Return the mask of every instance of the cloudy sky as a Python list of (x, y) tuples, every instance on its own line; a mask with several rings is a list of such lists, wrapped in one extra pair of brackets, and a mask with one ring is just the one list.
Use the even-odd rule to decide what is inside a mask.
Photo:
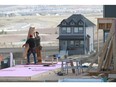
[(21, 5), (39, 5), (37, 4), (42, 5), (51, 5), (49, 4), (56, 5), (65, 5), (63, 4), (68, 5), (99, 5), (112, 4), (116, 4), (116, 0), (1, 0), (0, 4), (9, 5), (9, 4), (12, 5), (13, 4), (14, 5), (18, 5), (16, 4)]

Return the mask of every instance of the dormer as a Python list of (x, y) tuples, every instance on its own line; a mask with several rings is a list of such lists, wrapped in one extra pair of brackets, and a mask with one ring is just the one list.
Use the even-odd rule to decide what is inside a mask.
[(61, 23), (61, 25), (67, 25), (67, 23), (64, 19)]
[(79, 26), (83, 26), (84, 24), (85, 23), (81, 20), (79, 20), (78, 23)]
[(76, 24), (74, 20), (71, 20), (69, 23), (69, 24), (74, 26)]

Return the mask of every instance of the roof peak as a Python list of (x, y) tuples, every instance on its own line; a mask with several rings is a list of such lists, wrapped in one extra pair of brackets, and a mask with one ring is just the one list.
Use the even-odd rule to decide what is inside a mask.
[(71, 14), (74, 15), (83, 15), (81, 14)]
[[(82, 14), (73, 14), (69, 18), (71, 17), (71, 18), (74, 17), (75, 18), (76, 17), (76, 18), (79, 17), (80, 18), (81, 19), (81, 18), (85, 18)], [(80, 17), (82, 17), (80, 18)]]

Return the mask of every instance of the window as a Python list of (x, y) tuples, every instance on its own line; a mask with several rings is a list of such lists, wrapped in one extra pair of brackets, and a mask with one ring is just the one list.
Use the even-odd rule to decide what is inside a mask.
[(79, 32), (83, 33), (82, 32), (84, 31), (83, 27), (79, 27)]
[(71, 28), (69, 27), (67, 27), (67, 33), (71, 33)]
[(67, 49), (69, 50), (73, 50), (74, 48), (74, 42), (75, 41), (71, 40), (67, 42), (68, 46)]
[(62, 34), (72, 33), (71, 32), (71, 28), (69, 27), (62, 27), (61, 30)]
[(74, 45), (74, 41), (70, 41), (70, 45)]
[(74, 27), (74, 33), (78, 33), (78, 27)]
[(81, 40), (80, 42), (80, 46), (83, 47), (84, 45), (84, 41)]
[(106, 42), (109, 32), (104, 32), (104, 36), (105, 42)]
[(79, 41), (75, 41), (75, 46), (78, 47), (79, 47)]
[(66, 31), (66, 28), (64, 27), (61, 28), (63, 29), (61, 30)]
[(81, 43), (83, 46), (84, 42), (85, 41), (80, 41), (80, 45)]
[(62, 27), (61, 29), (63, 30), (61, 30), (64, 35), (67, 31), (66, 28), (67, 27)]

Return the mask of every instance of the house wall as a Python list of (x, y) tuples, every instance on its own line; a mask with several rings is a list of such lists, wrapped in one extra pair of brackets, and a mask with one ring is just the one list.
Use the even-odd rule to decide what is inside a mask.
[(83, 48), (79, 48), (75, 50), (68, 50), (68, 55), (83, 55), (84, 53), (84, 52)]
[(74, 31), (74, 27), (65, 27), (67, 28), (71, 28), (71, 32), (69, 33), (62, 33), (62, 27), (59, 27), (59, 36), (62, 35), (83, 35), (84, 34), (84, 30), (82, 34), (81, 32), (75, 33)]
[[(59, 49), (66, 52), (65, 53), (69, 52), (68, 53), (68, 55), (73, 55), (80, 54), (84, 54), (84, 46), (82, 45), (77, 46), (75, 45), (75, 41), (83, 41), (81, 40), (60, 40), (59, 44), (60, 42)], [(72, 45), (71, 46), (70, 41), (74, 41), (74, 44)], [(64, 42), (65, 42), (65, 43), (64, 44)]]
[[(89, 52), (92, 52), (94, 49), (94, 27), (86, 27), (86, 36), (89, 35), (90, 36), (89, 41), (90, 39), (89, 46)], [(62, 35), (74, 35), (74, 32), (73, 28), (72, 30), (71, 28), (71, 33), (63, 34), (61, 32), (61, 27), (59, 27), (59, 36)], [(82, 47), (81, 47), (77, 49), (79, 50), (80, 48), (80, 50), (82, 54), (83, 52), (84, 51)], [(72, 54), (76, 52), (77, 50), (75, 51), (68, 50), (70, 54), (71, 53)], [(75, 34), (76, 35), (84, 35), (84, 31), (83, 33), (79, 33)], [(58, 42), (61, 43), (58, 45), (61, 46), (62, 45), (61, 42), (63, 41)], [(64, 46), (68, 46), (68, 43), (67, 44)], [(69, 41), (65, 41), (67, 42)], [(86, 47), (88, 47), (87, 45)], [(87, 44), (87, 43), (86, 42), (86, 44)], [(80, 54), (80, 53), (79, 52), (79, 54)]]
[(62, 50), (67, 50), (67, 40), (60, 40), (59, 43), (59, 49)]
[(94, 27), (87, 27), (86, 30), (86, 37), (88, 33), (89, 37), (90, 35), (90, 39), (89, 48), (90, 52), (94, 50)]
[[(78, 47), (74, 44), (76, 44), (76, 40), (77, 42), (78, 40), (73, 39), (75, 40), (59, 40), (59, 46), (60, 50), (66, 50), (68, 52), (68, 55), (83, 54), (84, 54), (84, 46), (79, 47), (81, 46)], [(74, 35), (84, 35), (84, 31), (83, 33), (77, 32), (79, 33), (74, 33), (74, 27), (70, 27), (71, 29), (71, 32), (69, 33), (64, 33), (66, 34), (62, 33), (62, 27), (59, 27), (59, 36), (62, 35), (67, 35), (65, 36), (71, 35), (69, 36)], [(70, 41), (74, 41), (74, 42), (73, 46), (70, 45)], [(66, 42), (64, 46), (64, 43), (63, 45), (64, 41)], [(84, 41), (82, 40), (80, 40), (79, 41), (80, 44), (80, 41)], [(67, 44), (66, 45), (66, 43), (67, 43)], [(71, 47), (71, 48), (70, 49), (70, 47)], [(67, 48), (68, 49), (66, 49), (66, 48)], [(68, 28), (69, 28), (69, 27), (68, 27)]]

